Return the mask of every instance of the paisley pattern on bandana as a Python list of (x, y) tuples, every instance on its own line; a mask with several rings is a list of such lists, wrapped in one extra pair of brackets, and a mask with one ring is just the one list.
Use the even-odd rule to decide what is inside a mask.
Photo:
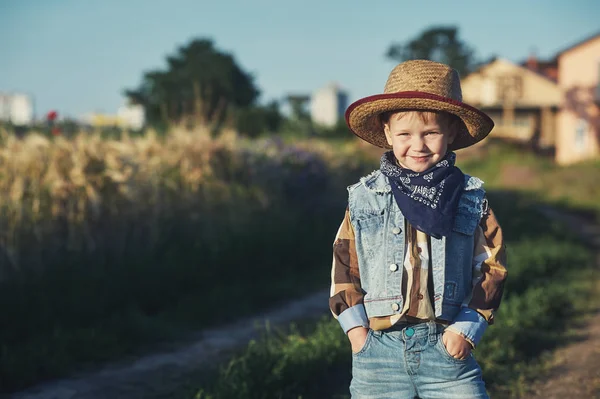
[(449, 151), (444, 158), (433, 167), (420, 173), (398, 166), (392, 151), (388, 151), (382, 156), (380, 169), (383, 174), (388, 177), (396, 203), (406, 218), (413, 226), (431, 236), (438, 238), (442, 236), (447, 236), (451, 233), (454, 217), (464, 186), (464, 176), (460, 169), (454, 166), (456, 158), (455, 153)]

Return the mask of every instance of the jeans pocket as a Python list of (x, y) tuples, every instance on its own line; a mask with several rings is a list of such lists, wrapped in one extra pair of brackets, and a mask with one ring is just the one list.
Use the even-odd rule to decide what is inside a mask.
[(444, 357), (448, 360), (452, 362), (462, 364), (460, 363), (465, 363), (470, 359), (471, 355), (471, 353), (464, 359), (459, 359), (452, 356), (448, 351), (444, 343), (442, 338), (442, 334), (441, 333), (438, 337), (436, 345), (443, 356)]
[(365, 353), (370, 345), (373, 338), (373, 330), (369, 328), (365, 342), (361, 349), (357, 352), (352, 352), (352, 356), (359, 356)]

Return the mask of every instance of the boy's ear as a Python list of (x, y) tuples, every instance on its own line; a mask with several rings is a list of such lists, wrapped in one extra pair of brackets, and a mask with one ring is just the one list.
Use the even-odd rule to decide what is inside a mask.
[(385, 123), (383, 125), (384, 131), (386, 138), (387, 142), (391, 147), (392, 145), (392, 141), (391, 132), (389, 126), (389, 124)]

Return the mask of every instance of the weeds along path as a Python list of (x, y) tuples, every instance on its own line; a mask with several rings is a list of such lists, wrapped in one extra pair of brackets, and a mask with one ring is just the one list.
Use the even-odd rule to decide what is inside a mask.
[(198, 332), (196, 339), (186, 344), (173, 345), (171, 350), (149, 355), (129, 361), (107, 366), (97, 372), (75, 376), (71, 378), (53, 381), (7, 396), (11, 399), (136, 399), (167, 398), (184, 384), (187, 376), (198, 370), (211, 366), (223, 359), (232, 351), (243, 347), (252, 339), (258, 337), (267, 323), (272, 326), (287, 325), (294, 320), (305, 319), (321, 316), (329, 311), (328, 304), (329, 290), (327, 289), (269, 311), (246, 318), (231, 324)]
[[(570, 343), (556, 350), (552, 355), (548, 374), (542, 377), (532, 385), (531, 390), (532, 394), (526, 397), (531, 399), (594, 398), (600, 398), (600, 303), (594, 306), (594, 312), (587, 317), (582, 324), (575, 329)], [(600, 225), (592, 222), (584, 217), (561, 213), (551, 208), (542, 208), (542, 212), (548, 217), (561, 221), (573, 231), (579, 234), (581, 238), (593, 246), (596, 251), (596, 265), (600, 270)], [(596, 297), (600, 296), (600, 280), (595, 285)]]

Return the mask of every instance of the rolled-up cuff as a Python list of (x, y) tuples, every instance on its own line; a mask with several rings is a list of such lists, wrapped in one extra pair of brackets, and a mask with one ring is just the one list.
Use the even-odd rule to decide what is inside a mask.
[(351, 307), (342, 312), (338, 317), (338, 321), (340, 325), (344, 331), (346, 333), (353, 328), (360, 326), (367, 328), (369, 327), (369, 322), (365, 310), (364, 305), (360, 304)]
[(463, 307), (454, 320), (447, 328), (462, 335), (470, 341), (473, 345), (477, 345), (481, 339), (488, 326), (488, 323), (483, 316), (476, 311), (467, 307)]

